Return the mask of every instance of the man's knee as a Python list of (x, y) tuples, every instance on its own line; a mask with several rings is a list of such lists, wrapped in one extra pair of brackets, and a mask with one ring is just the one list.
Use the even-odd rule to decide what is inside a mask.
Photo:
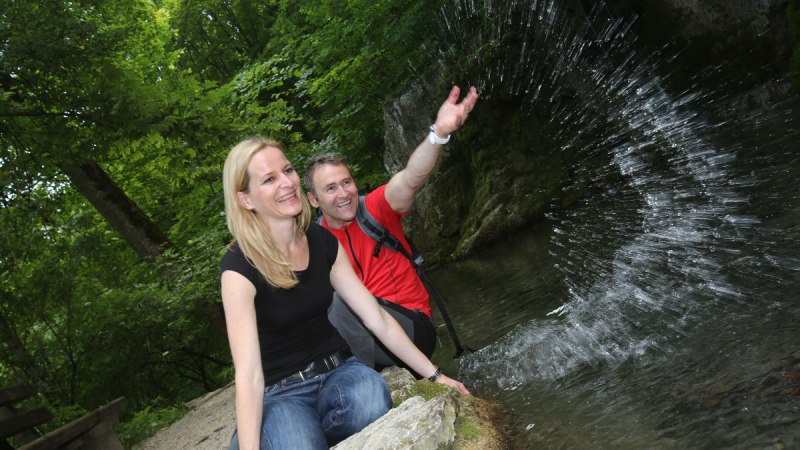
[(334, 298), (331, 306), (328, 311), (329, 320), (345, 340), (350, 348), (352, 353), (358, 357), (366, 366), (373, 367), (375, 363), (374, 358), (374, 346), (375, 338), (338, 295), (334, 292)]

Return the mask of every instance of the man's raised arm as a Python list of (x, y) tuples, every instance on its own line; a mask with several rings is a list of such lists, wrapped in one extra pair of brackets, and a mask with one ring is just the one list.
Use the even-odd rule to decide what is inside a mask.
[(385, 198), (394, 211), (404, 213), (410, 210), (417, 192), (430, 176), (440, 155), (442, 144), (437, 142), (446, 142), (450, 135), (462, 126), (476, 103), (478, 95), (475, 87), (471, 87), (468, 93), (462, 101), (458, 102), (461, 89), (455, 85), (451, 90), (447, 99), (439, 109), (433, 128), (433, 135), (429, 134), (411, 155), (405, 168), (391, 178), (385, 190)]

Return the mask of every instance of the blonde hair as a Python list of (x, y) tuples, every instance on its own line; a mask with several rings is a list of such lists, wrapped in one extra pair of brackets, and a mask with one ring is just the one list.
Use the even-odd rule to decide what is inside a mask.
[[(227, 226), (245, 256), (264, 277), (270, 285), (288, 290), (298, 284), (298, 280), (291, 268), (289, 260), (277, 247), (266, 223), (257, 217), (256, 213), (241, 206), (237, 200), (237, 192), (248, 192), (250, 177), (246, 169), (253, 155), (267, 147), (274, 147), (284, 152), (280, 143), (274, 140), (260, 137), (253, 137), (239, 143), (231, 149), (224, 164), (223, 173), (223, 186)], [(295, 218), (297, 234), (305, 233), (311, 221), (311, 208), (304, 194), (300, 196), (303, 206), (302, 212)]]

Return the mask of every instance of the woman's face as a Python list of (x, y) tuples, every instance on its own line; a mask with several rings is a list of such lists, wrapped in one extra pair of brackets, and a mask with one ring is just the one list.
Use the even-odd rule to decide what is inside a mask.
[(275, 147), (267, 146), (253, 155), (248, 164), (247, 171), (249, 177), (248, 192), (238, 192), (237, 197), (241, 206), (254, 211), (263, 218), (293, 218), (302, 212), (303, 208), (299, 176), (281, 150)]

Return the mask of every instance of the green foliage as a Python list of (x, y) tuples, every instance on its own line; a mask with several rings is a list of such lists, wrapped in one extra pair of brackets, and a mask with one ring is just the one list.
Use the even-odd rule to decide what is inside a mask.
[(164, 8), (170, 11), (170, 20), (174, 29), (178, 32), (175, 39), (175, 45), (184, 50), (181, 55), (180, 66), (194, 70), (204, 80), (216, 81), (222, 83), (229, 81), (241, 68), (254, 61), (271, 38), (268, 30), (277, 13), (277, 1), (249, 0), (212, 0), (190, 1), (168, 0), (164, 2)]
[(342, 144), (340, 152), (361, 163), (368, 173), (382, 172), (382, 146), (383, 136), (382, 107), (405, 83), (435, 58), (429, 44), (431, 37), (430, 31), (438, 2), (401, 0), (370, 2), (361, 0), (335, 1), (304, 0), (299, 2), (281, 2), (281, 15), (275, 22), (273, 36), (268, 48), (275, 54), (283, 54), (285, 59), (297, 62), (312, 70), (311, 74), (299, 87), (304, 93), (304, 117), (315, 117), (315, 128), (309, 130), (309, 139), (317, 142), (329, 137)]
[(159, 430), (170, 425), (182, 417), (187, 410), (181, 405), (157, 408), (146, 407), (133, 415), (130, 419), (119, 425), (116, 429), (116, 433), (120, 440), (124, 448), (133, 448), (135, 444), (139, 443)]
[(105, 151), (107, 143), (124, 133), (139, 134), (160, 118), (167, 100), (161, 85), (173, 66), (178, 54), (163, 45), (172, 35), (162, 14), (148, 2), (141, 0), (106, 1), (95, 5), (86, 5), (72, 1), (24, 2), (4, 0), (0, 32), (4, 37), (2, 63), (4, 68), (3, 89), (9, 93), (2, 105), (4, 126), (11, 131), (3, 139), (12, 138), (17, 149), (47, 148), (50, 157), (60, 161), (91, 153), (94, 158)]
[(254, 134), (266, 135), (279, 140), (288, 145), (299, 142), (304, 138), (302, 132), (304, 119), (300, 111), (301, 100), (298, 86), (307, 78), (309, 71), (295, 63), (283, 59), (281, 55), (276, 55), (268, 60), (251, 65), (236, 75), (230, 86), (231, 92), (229, 100), (235, 110), (239, 111), (239, 117)]
[(59, 424), (68, 423), (83, 416), (89, 412), (89, 411), (79, 405), (75, 404), (63, 406), (54, 404), (37, 405), (39, 406), (46, 406), (53, 416), (53, 418), (48, 422), (42, 425), (42, 431), (46, 433), (58, 428)]
[[(286, 143), (289, 158), (300, 168), (314, 151), (337, 150), (359, 163), (353, 166), (362, 186), (373, 186), (387, 179), (382, 167), (382, 105), (436, 56), (428, 50), (429, 28), (438, 2), (401, 0), (370, 2), (363, 0), (333, 1), (240, 0), (164, 1), (131, 0), (27, 2), (0, 0), (0, 200), (0, 384), (24, 382), (38, 390), (58, 417), (47, 426), (55, 426), (124, 394), (129, 402), (120, 431), (126, 443), (135, 442), (183, 413), (178, 404), (228, 383), (233, 377), (219, 294), (219, 261), (228, 241), (221, 188), (221, 168), (228, 149), (240, 139), (253, 134), (269, 135)], [(64, 166), (95, 162), (172, 243), (157, 259), (142, 261), (110, 223), (75, 187), (77, 182), (62, 171)]]
[[(97, 314), (101, 313), (81, 298), (90, 299), (99, 287), (114, 282), (108, 272), (88, 261), (88, 257), (99, 249), (97, 244), (103, 241), (102, 224), (98, 224), (91, 209), (70, 208), (69, 214), (61, 214), (55, 209), (42, 210), (44, 205), (39, 201), (40, 212), (49, 214), (46, 222), (33, 221), (37, 216), (29, 215), (25, 223), (5, 220), (14, 208), (3, 208), (3, 224), (8, 226), (6, 233), (17, 245), (6, 245), (2, 265), (6, 275), (3, 279), (3, 312), (16, 326), (18, 339), (25, 343), (27, 348), (49, 349), (41, 360), (35, 354), (29, 356), (38, 360), (38, 364), (55, 373), (46, 379), (49, 393), (57, 393), (68, 402), (75, 398), (76, 392), (73, 384), (75, 373), (74, 368), (86, 354), (83, 344), (103, 333), (97, 327)], [(117, 244), (117, 261), (125, 263), (126, 248)], [(48, 246), (30, 246), (25, 243), (46, 241)], [(67, 192), (57, 197), (65, 201), (72, 200)], [(82, 228), (76, 233), (70, 229), (74, 224)], [(135, 263), (129, 257), (127, 263)]]

